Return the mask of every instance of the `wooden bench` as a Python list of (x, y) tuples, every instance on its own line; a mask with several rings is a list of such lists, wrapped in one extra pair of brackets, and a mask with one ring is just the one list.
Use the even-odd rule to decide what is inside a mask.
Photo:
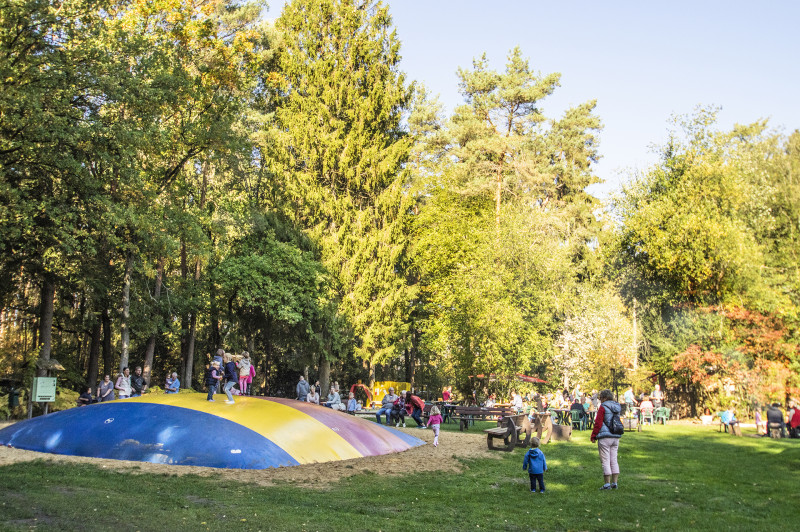
[(470, 406), (456, 406), (453, 410), (451, 418), (459, 421), (459, 426), (461, 431), (467, 430), (470, 423), (473, 423), (477, 420), (494, 420), (501, 419), (508, 416), (513, 416), (517, 415), (516, 409), (505, 407), (489, 408), (485, 408)]
[[(497, 423), (497, 427), (483, 430), (487, 435), (487, 445), (490, 450), (500, 450), (511, 452), (517, 446), (527, 447), (530, 442), (532, 431), (532, 426), (527, 414), (514, 414), (502, 417)], [(502, 439), (505, 444), (501, 447), (494, 447), (494, 439)]]

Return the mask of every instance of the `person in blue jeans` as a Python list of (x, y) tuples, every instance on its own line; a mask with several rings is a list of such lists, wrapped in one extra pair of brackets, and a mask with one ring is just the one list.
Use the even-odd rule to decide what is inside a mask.
[(544, 453), (539, 449), (540, 441), (538, 437), (531, 437), (531, 447), (524, 456), (523, 463), (523, 469), (528, 471), (530, 479), (531, 492), (536, 492), (536, 484), (538, 481), (539, 491), (545, 493), (545, 486), (543, 480), (543, 473), (548, 470)]
[(213, 398), (222, 377), (220, 373), (220, 364), (215, 359), (212, 363), (208, 373), (207, 380), (206, 384), (207, 384), (209, 389), (208, 392), (207, 400), (211, 402), (215, 402)]
[(393, 387), (389, 387), (388, 392), (382, 399), (382, 406), (376, 413), (377, 424), (381, 424), (381, 414), (385, 415), (386, 419), (386, 425), (390, 425), (390, 416), (394, 402), (399, 398), (394, 394), (395, 390)]
[(231, 389), (238, 383), (238, 370), (234, 362), (231, 353), (226, 352), (223, 358), (225, 365), (224, 371), (226, 382), (224, 390), (227, 396), (226, 404), (235, 404), (231, 391)]

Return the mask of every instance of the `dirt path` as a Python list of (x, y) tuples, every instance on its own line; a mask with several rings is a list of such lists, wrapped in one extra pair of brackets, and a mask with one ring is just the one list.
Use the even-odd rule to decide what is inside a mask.
[[(441, 432), (438, 447), (432, 445), (433, 431), (409, 428), (401, 430), (426, 441), (427, 444), (401, 453), (356, 459), (263, 470), (239, 470), (184, 466), (172, 466), (140, 462), (49, 454), (4, 447), (0, 447), (0, 466), (41, 459), (61, 463), (84, 463), (114, 470), (146, 474), (150, 473), (179, 475), (194, 474), (202, 476), (229, 477), (235, 481), (246, 481), (265, 486), (277, 483), (307, 483), (312, 486), (325, 484), (316, 482), (321, 478), (344, 478), (363, 472), (371, 472), (383, 475), (397, 475), (415, 472), (438, 471), (457, 471), (463, 467), (458, 458), (499, 457), (500, 453), (488, 451), (485, 436), (477, 432), (469, 433)], [(0, 428), (9, 425), (0, 423)]]

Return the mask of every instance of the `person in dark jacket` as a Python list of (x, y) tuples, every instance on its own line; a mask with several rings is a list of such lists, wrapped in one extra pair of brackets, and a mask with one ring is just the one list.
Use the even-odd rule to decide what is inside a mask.
[(540, 441), (538, 437), (531, 437), (531, 447), (527, 452), (523, 460), (523, 469), (528, 471), (530, 479), (531, 492), (536, 492), (536, 483), (538, 480), (539, 490), (542, 494), (545, 492), (545, 486), (543, 480), (543, 474), (547, 469), (546, 459), (543, 452), (539, 449)]
[(309, 383), (305, 379), (305, 378), (302, 374), (299, 378), (299, 381), (296, 387), (297, 400), (302, 401), (307, 401), (307, 397), (310, 390)]
[(598, 397), (602, 403), (598, 409), (593, 431), (591, 435), (591, 443), (597, 442), (604, 479), (604, 484), (600, 490), (616, 489), (619, 472), (619, 467), (617, 459), (619, 442), (621, 435), (613, 434), (610, 429), (611, 421), (614, 414), (619, 415), (621, 411), (621, 405), (614, 400), (614, 394), (607, 389), (600, 391)]
[(767, 415), (767, 432), (769, 435), (769, 430), (773, 428), (781, 428), (781, 437), (786, 438), (787, 436), (783, 413), (780, 408), (781, 407), (780, 403), (774, 403), (767, 408), (766, 417)]
[(138, 366), (135, 369), (134, 375), (131, 378), (131, 388), (132, 390), (131, 397), (137, 397), (141, 396), (144, 391), (146, 391), (147, 386), (146, 385), (145, 380), (142, 374), (142, 368)]
[(224, 374), (226, 381), (224, 391), (227, 396), (226, 404), (235, 404), (231, 391), (231, 390), (238, 381), (238, 371), (232, 356), (231, 353), (226, 352), (223, 357), (225, 363)]

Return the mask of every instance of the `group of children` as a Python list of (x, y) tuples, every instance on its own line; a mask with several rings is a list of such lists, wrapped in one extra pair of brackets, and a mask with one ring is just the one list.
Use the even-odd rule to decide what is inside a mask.
[(206, 375), (206, 383), (208, 387), (208, 401), (214, 402), (214, 396), (224, 379), (224, 391), (227, 397), (226, 404), (235, 404), (233, 397), (234, 387), (239, 384), (239, 395), (246, 395), (255, 373), (255, 369), (251, 362), (249, 353), (245, 350), (237, 357), (219, 348)]

